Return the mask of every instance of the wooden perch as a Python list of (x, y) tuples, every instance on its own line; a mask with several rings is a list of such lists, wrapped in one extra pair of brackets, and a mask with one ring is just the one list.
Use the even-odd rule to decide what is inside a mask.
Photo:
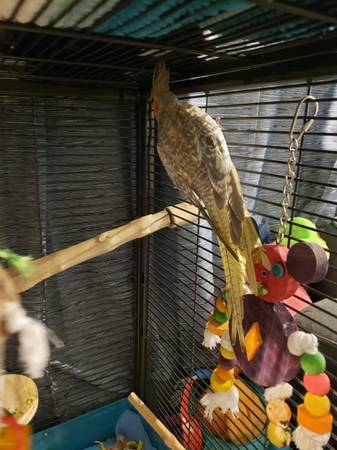
[(180, 443), (177, 439), (167, 428), (152, 412), (133, 391), (128, 398), (129, 401), (134, 407), (136, 409), (162, 439), (164, 443), (169, 449), (174, 450), (186, 450)]
[[(31, 275), (25, 276), (19, 274), (12, 269), (7, 272), (10, 273), (16, 293), (23, 292), (31, 288), (40, 282), (58, 273), (83, 262), (114, 250), (118, 247), (130, 241), (141, 238), (167, 227), (187, 224), (196, 220), (197, 208), (187, 203), (181, 203), (174, 206), (171, 206), (155, 214), (148, 215), (134, 220), (127, 224), (111, 230), (102, 233), (90, 239), (43, 257), (32, 262), (32, 271)], [(0, 289), (0, 300), (6, 300), (4, 294), (4, 290)]]

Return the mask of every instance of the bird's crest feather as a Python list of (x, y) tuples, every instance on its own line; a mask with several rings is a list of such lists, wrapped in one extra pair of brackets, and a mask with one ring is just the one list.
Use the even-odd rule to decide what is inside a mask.
[(170, 91), (169, 86), (169, 81), (170, 77), (169, 72), (164, 62), (161, 62), (156, 65), (153, 76), (153, 81), (152, 85), (151, 98), (157, 97)]

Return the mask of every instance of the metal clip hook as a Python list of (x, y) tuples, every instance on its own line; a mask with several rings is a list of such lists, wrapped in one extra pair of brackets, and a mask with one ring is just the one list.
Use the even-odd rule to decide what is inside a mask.
[[(306, 96), (302, 98), (302, 100), (298, 103), (292, 123), (290, 131), (290, 140), (294, 140), (299, 141), (303, 137), (306, 132), (308, 132), (311, 127), (312, 126), (317, 115), (319, 110), (319, 104), (315, 97), (311, 96)], [(306, 121), (298, 134), (299, 135), (295, 135), (294, 132), (299, 113), (301, 106), (306, 102), (313, 102), (315, 105), (315, 110), (307, 122)]]

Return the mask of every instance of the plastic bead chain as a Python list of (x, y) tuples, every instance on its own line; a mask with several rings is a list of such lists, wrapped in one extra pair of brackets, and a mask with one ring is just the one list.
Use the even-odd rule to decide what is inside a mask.
[(269, 388), (265, 390), (265, 397), (268, 402), (266, 409), (267, 415), (269, 422), (267, 429), (267, 437), (273, 446), (277, 448), (284, 448), (289, 446), (291, 441), (291, 434), (289, 426), (289, 422), (291, 418), (291, 412), (290, 408), (284, 399), (290, 398), (292, 394), (292, 386), (287, 383), (283, 383), (273, 387)]
[[(266, 409), (269, 422), (267, 430), (267, 437), (270, 442), (268, 449), (282, 448), (288, 450), (292, 437), (299, 450), (320, 450), (329, 440), (333, 420), (330, 411), (330, 402), (326, 394), (330, 388), (330, 382), (325, 372), (325, 358), (318, 350), (317, 338), (313, 335), (297, 331), (296, 323), (286, 307), (287, 302), (296, 294), (306, 292), (300, 284), (310, 284), (324, 279), (328, 269), (328, 260), (326, 252), (320, 242), (308, 240), (295, 243), (289, 249), (280, 243), (284, 240), (285, 230), (289, 217), (288, 213), (293, 187), (296, 162), (296, 151), (303, 135), (309, 130), (318, 111), (318, 103), (312, 96), (306, 96), (299, 102), (290, 131), (288, 170), (285, 182), (279, 233), (276, 244), (264, 244), (262, 248), (254, 252), (254, 267), (258, 289), (258, 296), (250, 294), (244, 295), (244, 316), (245, 350), (237, 343), (231, 344), (229, 334), (230, 325), (226, 303), (226, 293), (216, 299), (215, 310), (208, 320), (204, 335), (203, 345), (211, 349), (220, 344), (220, 359), (211, 376), (210, 382), (213, 393), (206, 394), (200, 401), (205, 408), (205, 416), (211, 420), (214, 409), (218, 407), (225, 413), (230, 409), (234, 415), (238, 413), (239, 394), (235, 386), (234, 369), (237, 364), (254, 382), (263, 386), (275, 386), (266, 389), (265, 396), (268, 403)], [(285, 400), (292, 396), (292, 387), (283, 381), (288, 381), (296, 377), (300, 364), (305, 373), (304, 385), (308, 392), (304, 398), (304, 403), (298, 406), (297, 416), (298, 426), (291, 437), (289, 425), (291, 414), (289, 407)], [(295, 137), (294, 130), (301, 105), (307, 101), (315, 101), (315, 113)], [(273, 370), (277, 364), (279, 370)]]
[[(314, 335), (301, 332), (293, 332), (288, 339), (288, 349), (291, 354), (300, 357), (300, 365), (305, 373), (303, 382), (307, 392), (304, 397), (304, 402), (298, 406), (297, 413), (298, 426), (293, 433), (293, 440), (299, 450), (319, 450), (328, 443), (332, 429), (333, 419), (330, 409), (330, 401), (326, 394), (330, 389), (330, 379), (325, 373), (326, 362), (324, 356), (319, 352), (317, 339)], [(282, 204), (282, 212), (277, 239), (278, 245), (284, 240), (285, 228), (289, 218), (288, 209), (293, 189), (293, 182), (295, 177), (296, 155), (300, 139), (311, 127), (318, 112), (318, 102), (314, 97), (308, 96), (303, 98), (297, 107), (290, 132), (288, 167), (283, 191), (284, 197)], [(305, 101), (312, 101), (315, 105), (315, 110), (312, 117), (306, 122), (298, 136), (293, 135), (300, 108)], [(276, 441), (278, 436), (270, 424), (268, 428), (268, 439), (277, 447), (281, 447), (282, 441)], [(314, 280), (309, 278), (301, 281), (309, 283)], [(289, 435), (286, 440), (286, 445), (290, 445)], [(324, 277), (324, 271), (317, 276)], [(270, 406), (270, 402), (267, 406), (267, 413)]]
[[(308, 391), (304, 397), (304, 403), (298, 406), (297, 415), (298, 426), (293, 434), (293, 439), (298, 450), (320, 450), (322, 446), (328, 443), (332, 427), (333, 420), (330, 411), (330, 402), (326, 394), (330, 387), (330, 381), (324, 372), (326, 363), (323, 355), (318, 352), (317, 338), (313, 335), (296, 331), (288, 337), (288, 349), (290, 354), (300, 357), (300, 364), (305, 373), (304, 386)], [(306, 96), (298, 104), (293, 120), (290, 131), (288, 166), (283, 191), (282, 213), (280, 219), (280, 224), (277, 237), (277, 244), (281, 244), (284, 239), (286, 225), (289, 219), (288, 211), (293, 191), (293, 183), (295, 178), (296, 160), (296, 154), (301, 138), (311, 127), (318, 112), (318, 102), (313, 96)], [(281, 448), (290, 444), (291, 437), (289, 429), (285, 429), (282, 425), (281, 417), (290, 419), (290, 410), (287, 416), (288, 407), (283, 399), (272, 400), (270, 396), (271, 392), (279, 391), (281, 384), (275, 388), (267, 389), (265, 393), (266, 399), (270, 400), (267, 406), (267, 413), (270, 421), (267, 432), (267, 437), (276, 448)], [(303, 126), (299, 134), (295, 137), (294, 132), (300, 108), (307, 101), (315, 102), (315, 110), (312, 116)], [(308, 283), (313, 282), (315, 277), (324, 278), (327, 264), (324, 265), (322, 256), (316, 260), (321, 260), (322, 271), (312, 270), (312, 273), (306, 274), (305, 279), (301, 271), (292, 270), (291, 264), (288, 264), (288, 269), (297, 280)], [(296, 254), (303, 253), (305, 259), (305, 253), (310, 254), (310, 249), (300, 248)], [(307, 272), (310, 272), (308, 264)]]
[(299, 450), (321, 450), (323, 446), (327, 444), (330, 438), (333, 422), (333, 417), (330, 411), (330, 401), (327, 395), (330, 389), (330, 380), (325, 372), (326, 364), (325, 357), (318, 350), (317, 338), (313, 335), (299, 331), (292, 334), (288, 340), (288, 348), (291, 353), (300, 356), (300, 364), (304, 374), (303, 383), (307, 392), (304, 397), (304, 403), (298, 405), (297, 412), (297, 419), (298, 425), (293, 434), (293, 440)]
[(285, 400), (292, 396), (292, 387), (287, 382), (265, 390), (265, 397), (268, 402), (266, 409), (267, 415), (270, 422), (267, 428), (267, 437), (271, 443), (270, 449), (275, 448), (288, 448), (292, 439), (299, 450), (322, 450), (322, 446), (328, 444), (333, 424), (333, 418), (330, 412), (330, 401), (327, 395), (330, 389), (330, 380), (325, 371), (326, 363), (325, 358), (318, 350), (318, 342), (315, 335), (297, 331), (288, 336), (288, 347), (289, 353), (300, 358), (300, 365), (305, 374), (303, 380), (304, 386), (307, 391), (304, 397), (304, 402), (297, 407), (297, 419), (298, 425), (291, 436), (288, 424), (291, 417), (291, 411)]
[(234, 370), (236, 363), (235, 355), (230, 341), (229, 332), (229, 318), (226, 300), (226, 291), (223, 295), (216, 298), (215, 308), (207, 323), (205, 331), (203, 345), (208, 348), (213, 348), (220, 343), (220, 356), (217, 367), (213, 371), (210, 378), (210, 384), (214, 394), (207, 394), (201, 399), (201, 403), (205, 408), (205, 414), (208, 419), (212, 420), (213, 410), (219, 406), (224, 414), (230, 409), (235, 416), (239, 412), (238, 405), (239, 394), (235, 384)]

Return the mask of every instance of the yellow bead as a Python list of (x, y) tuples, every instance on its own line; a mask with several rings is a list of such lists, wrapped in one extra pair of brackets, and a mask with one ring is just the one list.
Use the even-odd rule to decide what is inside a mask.
[(230, 390), (234, 384), (234, 378), (231, 378), (225, 381), (223, 380), (219, 377), (217, 369), (215, 369), (212, 373), (210, 380), (211, 388), (216, 392), (226, 392)]
[(268, 418), (271, 422), (276, 423), (286, 423), (290, 421), (291, 417), (291, 411), (287, 403), (284, 401), (280, 399), (275, 399), (277, 400), (270, 401), (267, 405), (266, 410)]
[(308, 412), (314, 416), (324, 416), (329, 413), (330, 409), (330, 402), (329, 398), (325, 395), (324, 396), (320, 396), (307, 392), (304, 397), (304, 405)]
[(267, 428), (267, 437), (270, 442), (276, 447), (280, 448), (285, 447), (290, 445), (291, 439), (291, 435), (289, 431), (281, 426), (270, 422)]
[(229, 350), (228, 350), (222, 346), (221, 345), (220, 350), (221, 356), (226, 359), (234, 359), (235, 357), (235, 353)]

